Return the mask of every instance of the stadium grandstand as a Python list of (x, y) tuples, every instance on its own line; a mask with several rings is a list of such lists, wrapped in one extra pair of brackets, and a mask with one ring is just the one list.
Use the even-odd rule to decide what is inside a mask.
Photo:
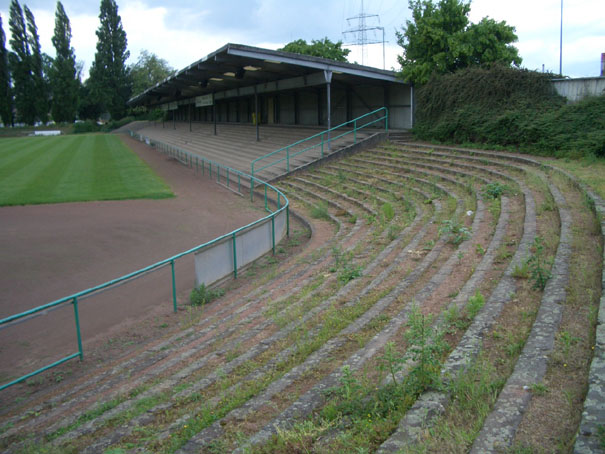
[[(161, 124), (145, 125), (141, 135), (173, 145), (243, 171), (250, 171), (250, 162), (268, 153), (339, 125), (348, 130), (365, 125), (371, 126), (357, 134), (330, 141), (329, 148), (332, 151), (373, 134), (377, 129), (404, 130), (411, 128), (413, 121), (413, 87), (399, 79), (394, 72), (321, 58), (236, 44), (228, 44), (176, 73), (162, 82), (129, 100), (129, 106), (164, 110), (166, 121)], [(380, 107), (388, 110), (387, 123), (378, 120), (383, 112), (376, 112)], [(270, 181), (278, 174), (266, 172), (262, 176)], [(371, 113), (358, 122), (354, 119)]]

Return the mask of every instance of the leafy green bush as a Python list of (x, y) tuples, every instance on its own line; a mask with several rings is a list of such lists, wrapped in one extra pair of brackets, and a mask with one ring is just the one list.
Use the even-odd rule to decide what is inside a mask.
[(89, 120), (84, 122), (75, 123), (73, 128), (73, 132), (77, 134), (80, 133), (86, 133), (97, 132), (101, 129), (100, 128), (94, 121)]
[(195, 306), (201, 306), (206, 304), (224, 295), (225, 291), (221, 288), (211, 289), (207, 288), (203, 282), (200, 286), (193, 288), (190, 294), (190, 303)]

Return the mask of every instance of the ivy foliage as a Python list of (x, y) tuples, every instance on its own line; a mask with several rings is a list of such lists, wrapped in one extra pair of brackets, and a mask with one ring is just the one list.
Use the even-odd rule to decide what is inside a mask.
[(492, 146), (500, 146), (534, 154), (579, 157), (585, 155), (605, 156), (605, 96), (587, 99), (575, 104), (566, 104), (565, 99), (556, 94), (550, 81), (553, 75), (496, 65), (489, 68), (479, 67), (467, 68), (452, 74), (433, 76), (429, 82), (416, 91), (417, 106), (414, 132), (419, 139), (450, 143), (477, 143)]

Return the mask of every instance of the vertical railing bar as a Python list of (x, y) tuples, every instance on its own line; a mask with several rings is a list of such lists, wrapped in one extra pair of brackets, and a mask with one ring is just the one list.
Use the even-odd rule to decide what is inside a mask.
[(236, 241), (236, 235), (234, 231), (232, 238), (233, 250), (234, 275), (234, 279), (237, 279), (237, 267), (238, 269), (237, 262)]
[(81, 334), (79, 319), (78, 303), (77, 298), (78, 297), (74, 297), (73, 300), (74, 313), (76, 329), (77, 337), (78, 348), (80, 360), (83, 360), (83, 352)]
[(275, 254), (275, 215), (272, 215), (271, 219), (272, 227), (272, 252), (274, 256)]
[(176, 290), (175, 273), (175, 269), (174, 260), (171, 260), (171, 265), (172, 285), (173, 306), (173, 310), (175, 314), (177, 311), (177, 303)]
[(267, 196), (267, 186), (265, 183), (264, 188), (264, 205), (266, 211), (268, 209)]
[(324, 154), (324, 135), (322, 132), (321, 139), (321, 157), (323, 160)]

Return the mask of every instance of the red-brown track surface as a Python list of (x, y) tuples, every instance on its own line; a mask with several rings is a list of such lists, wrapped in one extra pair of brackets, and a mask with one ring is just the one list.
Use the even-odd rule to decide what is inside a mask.
[[(247, 199), (234, 194), (207, 177), (202, 177), (144, 144), (123, 136), (124, 142), (170, 185), (176, 197), (172, 199), (113, 201), (6, 207), (0, 207), (0, 318), (36, 307), (142, 268), (229, 232), (264, 216), (264, 212), (251, 206)], [(80, 302), (80, 321), (85, 345), (107, 338), (114, 332), (127, 329), (129, 323), (144, 315), (169, 313), (172, 309), (170, 266), (160, 271)], [(77, 350), (73, 310), (70, 305), (50, 313), (0, 331), (0, 383), (19, 374), (31, 371)], [(184, 300), (194, 283), (193, 258), (189, 256), (176, 263), (176, 280), (180, 300)]]

